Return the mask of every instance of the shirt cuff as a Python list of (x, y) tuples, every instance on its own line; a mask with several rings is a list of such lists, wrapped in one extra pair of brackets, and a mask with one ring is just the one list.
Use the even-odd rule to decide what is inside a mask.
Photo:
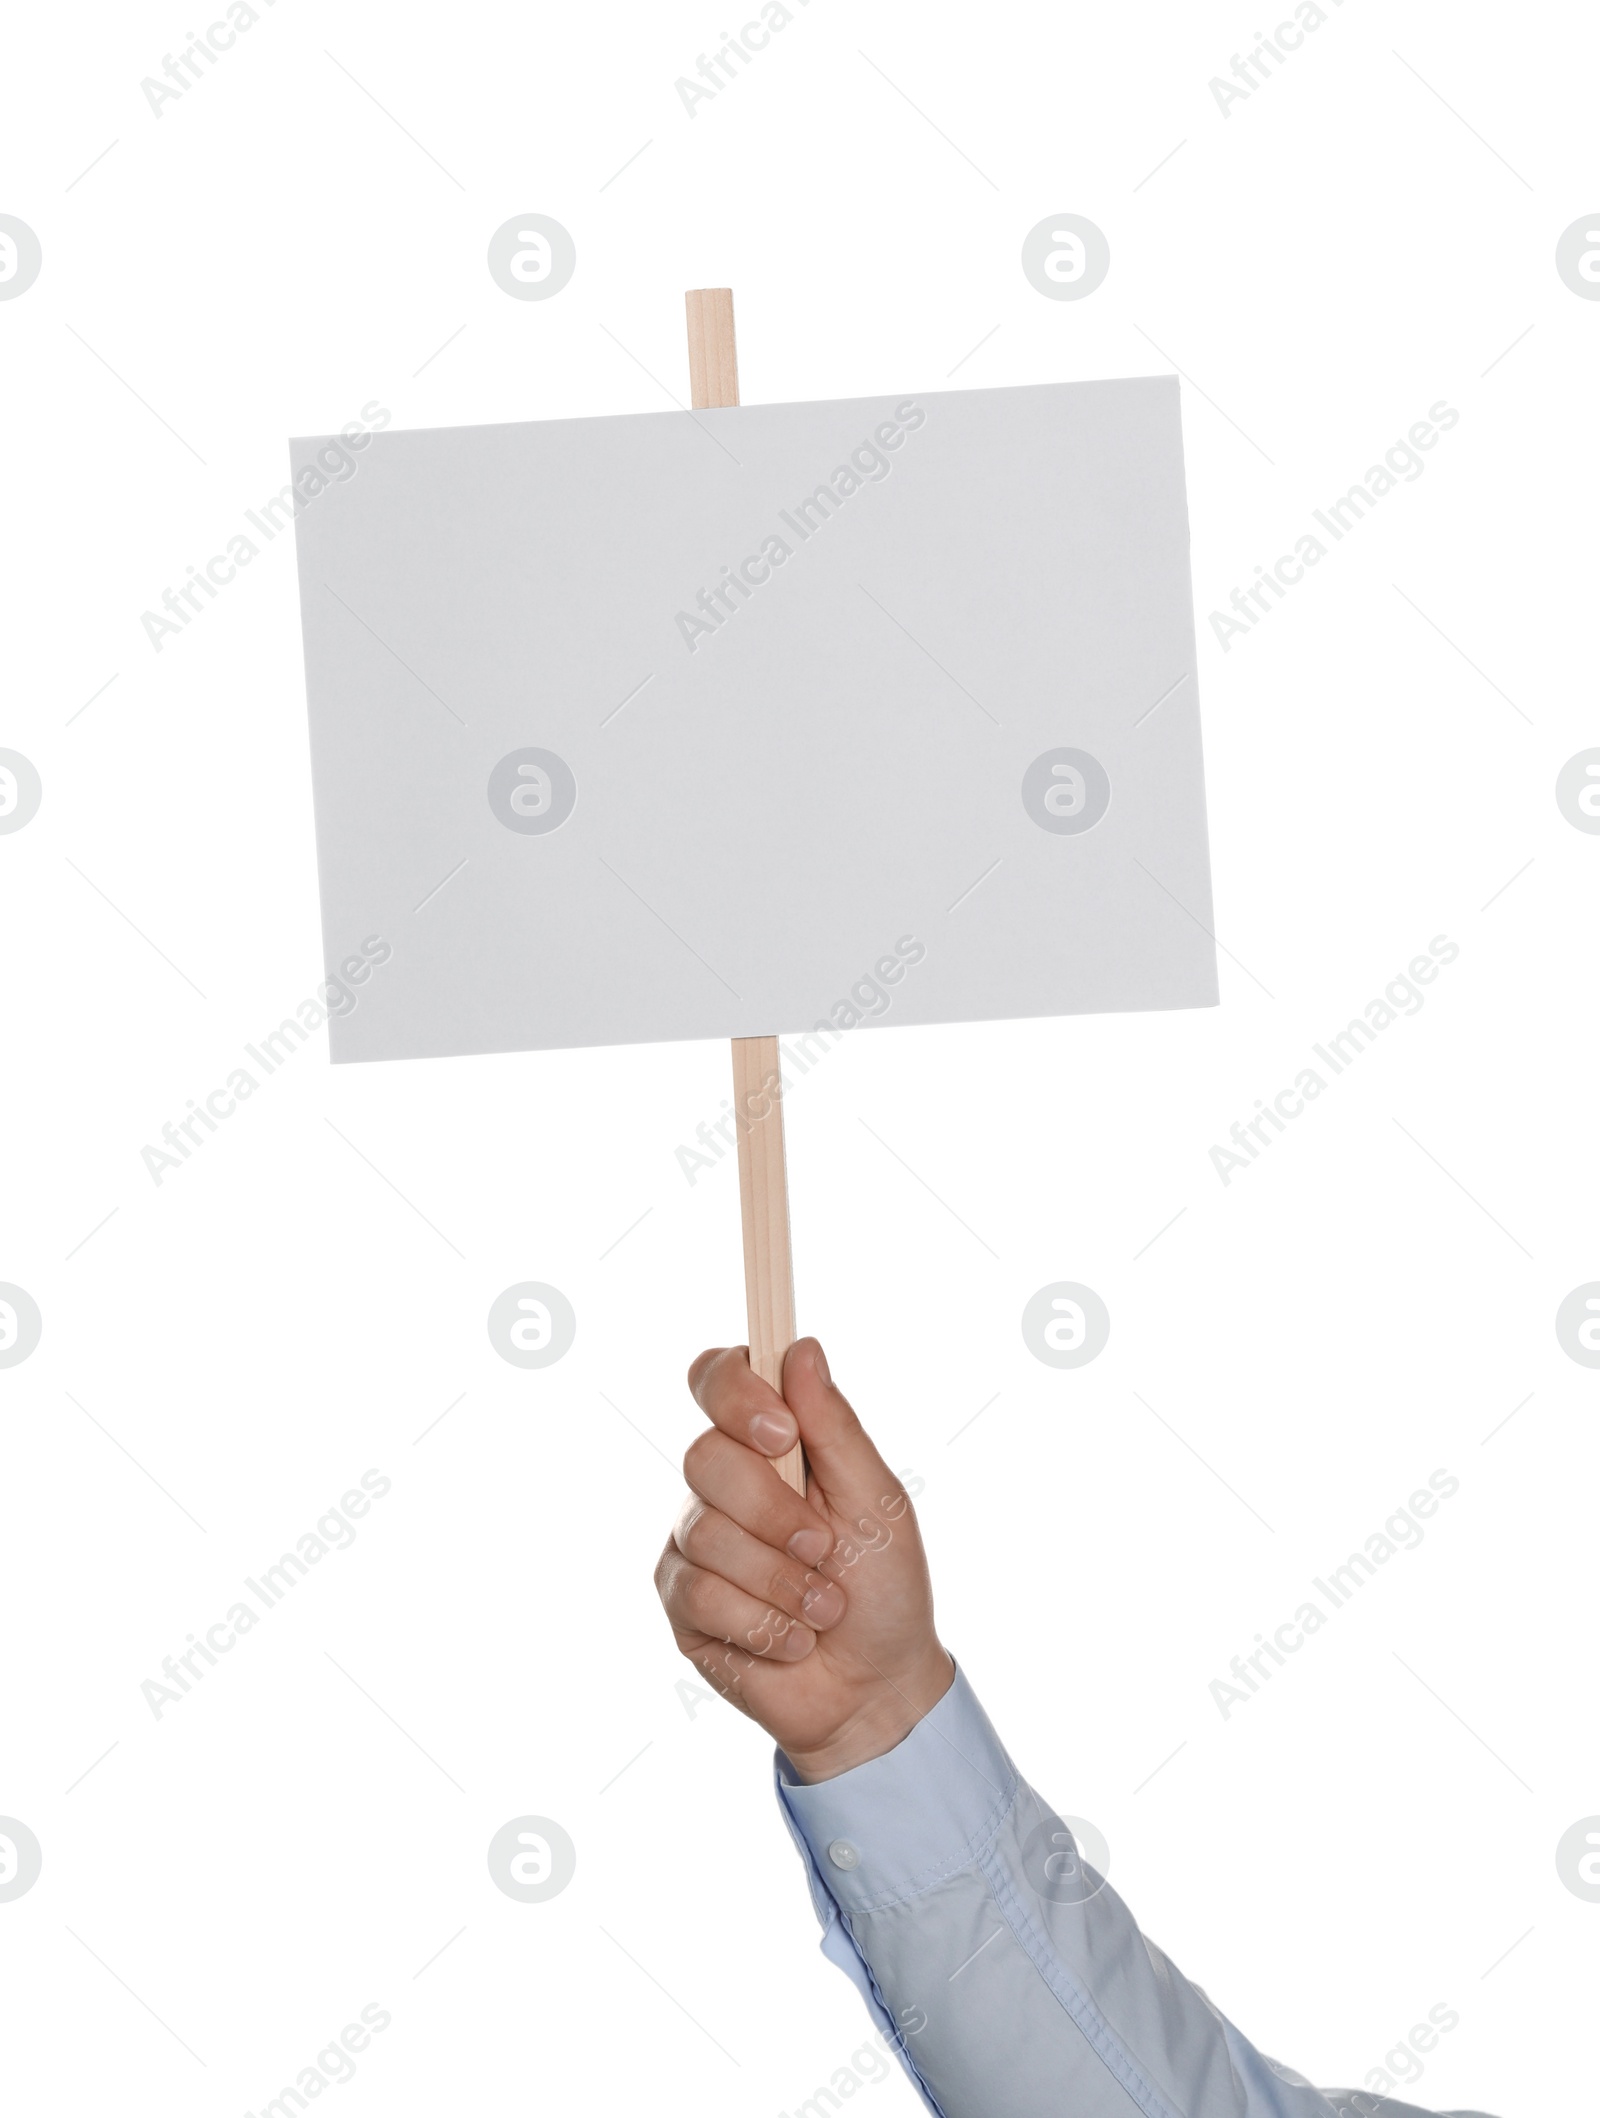
[(994, 1836), (1016, 1797), (1020, 1777), (959, 1666), (947, 1693), (893, 1750), (831, 1779), (810, 1784), (800, 1782), (789, 1759), (779, 1750), (776, 1760), (777, 1790), (793, 1829), (809, 1854), (812, 1872), (846, 1915), (873, 1911), (918, 1895), (971, 1864)]

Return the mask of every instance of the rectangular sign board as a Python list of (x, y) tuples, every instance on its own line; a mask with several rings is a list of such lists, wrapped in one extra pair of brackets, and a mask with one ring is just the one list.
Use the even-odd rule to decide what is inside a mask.
[(291, 443), (324, 936), (331, 972), (375, 937), (393, 952), (329, 1030), (335, 1060), (385, 1059), (850, 1027), (1213, 1005), (1216, 986), (1177, 382), (1155, 378), (303, 439)]

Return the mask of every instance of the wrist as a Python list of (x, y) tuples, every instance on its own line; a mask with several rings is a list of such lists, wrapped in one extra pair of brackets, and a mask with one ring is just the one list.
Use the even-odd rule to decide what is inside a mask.
[(840, 1726), (825, 1744), (805, 1751), (784, 1751), (800, 1782), (808, 1784), (835, 1778), (898, 1747), (933, 1707), (945, 1696), (954, 1680), (955, 1664), (945, 1649), (935, 1640), (924, 1658), (912, 1668), (884, 1678), (861, 1709)]

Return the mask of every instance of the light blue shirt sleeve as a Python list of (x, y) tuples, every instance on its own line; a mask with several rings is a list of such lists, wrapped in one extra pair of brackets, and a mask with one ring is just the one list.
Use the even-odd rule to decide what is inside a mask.
[(1021, 1778), (959, 1669), (949, 1692), (894, 1751), (830, 1780), (804, 1785), (781, 1750), (775, 1764), (780, 1806), (807, 1870), (825, 1952), (851, 1979), (936, 2118), (1428, 2118), (1413, 2107), (1364, 2092), (1315, 2089), (1299, 2074), (1262, 2055), (1144, 1935), (1111, 1886), (1081, 1859), (1069, 1830)]

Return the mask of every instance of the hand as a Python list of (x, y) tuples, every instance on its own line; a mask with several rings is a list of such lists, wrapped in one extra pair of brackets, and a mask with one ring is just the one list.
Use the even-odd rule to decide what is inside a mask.
[[(654, 1581), (681, 1650), (722, 1695), (768, 1730), (805, 1781), (830, 1778), (895, 1747), (948, 1689), (955, 1670), (935, 1634), (929, 1573), (911, 1502), (831, 1378), (819, 1342), (802, 1338), (787, 1351), (781, 1396), (751, 1372), (745, 1347), (702, 1352), (689, 1371), (690, 1390), (714, 1425), (688, 1449), (683, 1464), (691, 1495), (657, 1565)], [(799, 1437), (811, 1470), (809, 1497), (803, 1500), (778, 1475), (772, 1459), (785, 1454)]]

